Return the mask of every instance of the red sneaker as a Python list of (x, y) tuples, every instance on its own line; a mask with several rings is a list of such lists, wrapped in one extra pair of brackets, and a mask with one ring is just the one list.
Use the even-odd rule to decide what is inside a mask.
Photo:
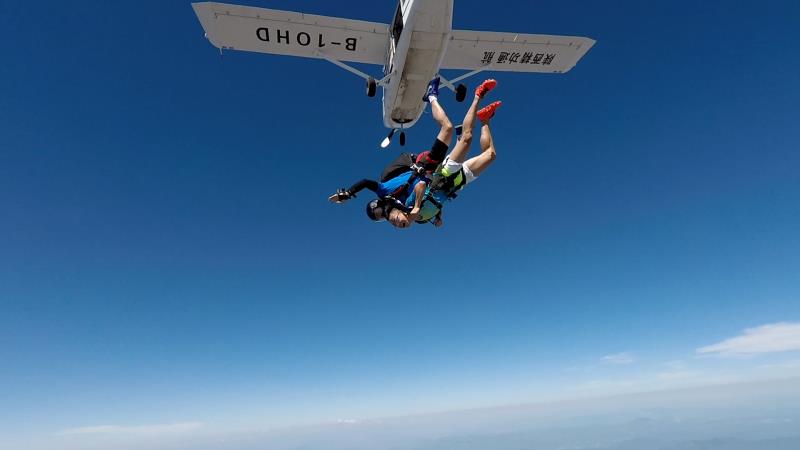
[(502, 101), (496, 101), (478, 111), (477, 115), (481, 122), (487, 122), (495, 115), (496, 109), (502, 105)]
[(475, 92), (478, 97), (482, 98), (497, 85), (497, 81), (493, 79), (486, 79), (481, 85), (477, 87)]

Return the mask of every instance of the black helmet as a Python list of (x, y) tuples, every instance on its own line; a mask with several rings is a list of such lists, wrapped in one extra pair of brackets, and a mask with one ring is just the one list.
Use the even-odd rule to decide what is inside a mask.
[(368, 203), (366, 207), (366, 212), (369, 218), (373, 221), (377, 222), (381, 221), (386, 220), (387, 212), (386, 203), (379, 199), (374, 199)]

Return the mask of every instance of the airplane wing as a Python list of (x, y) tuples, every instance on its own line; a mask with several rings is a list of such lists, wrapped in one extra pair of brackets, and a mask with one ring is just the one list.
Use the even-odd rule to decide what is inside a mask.
[(385, 64), (388, 41), (388, 25), (386, 24), (339, 18), (211, 2), (199, 2), (192, 5), (211, 43), (218, 48), (313, 58), (321, 58), (320, 52), (329, 58), (343, 61), (380, 64)]
[(494, 71), (557, 73), (564, 73), (573, 68), (595, 43), (592, 39), (581, 37), (538, 35), (494, 32), (453, 30), (446, 54), (441, 67), (447, 69), (477, 70), (483, 68)]

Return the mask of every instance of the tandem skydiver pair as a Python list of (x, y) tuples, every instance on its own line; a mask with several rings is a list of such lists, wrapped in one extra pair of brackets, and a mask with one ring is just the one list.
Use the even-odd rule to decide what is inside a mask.
[[(467, 112), (460, 130), (456, 130), (438, 101), (439, 77), (430, 82), (424, 101), (430, 102), (433, 118), (440, 126), (440, 130), (430, 150), (417, 154), (403, 153), (383, 170), (380, 182), (369, 179), (362, 179), (347, 189), (342, 188), (328, 198), (333, 203), (343, 203), (355, 197), (358, 192), (367, 189), (379, 196), (368, 203), (366, 211), (369, 218), (377, 222), (386, 220), (397, 228), (408, 228), (414, 223), (431, 223), (437, 227), (443, 226), (442, 213), (444, 203), (455, 198), (458, 192), (481, 175), (497, 157), (489, 123), (502, 102), (497, 101), (479, 110), (480, 101), (498, 84), (494, 79), (487, 79), (477, 88), (471, 105)], [(476, 116), (481, 122), (480, 144), (482, 152), (477, 156), (467, 159), (473, 136), (473, 129)], [(461, 131), (452, 152), (447, 153), (455, 131)]]

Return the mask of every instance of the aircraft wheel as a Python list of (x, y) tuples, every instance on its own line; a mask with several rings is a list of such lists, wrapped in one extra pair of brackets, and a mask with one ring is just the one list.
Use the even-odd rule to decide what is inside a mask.
[(463, 84), (459, 84), (456, 88), (456, 98), (457, 102), (462, 102), (465, 100), (467, 92), (467, 87)]
[(370, 97), (374, 97), (376, 93), (377, 88), (377, 84), (375, 79), (371, 77), (369, 77), (367, 81), (367, 96)]
[(405, 146), (406, 141), (406, 137), (405, 132), (401, 132), (399, 139), (400, 146)]

